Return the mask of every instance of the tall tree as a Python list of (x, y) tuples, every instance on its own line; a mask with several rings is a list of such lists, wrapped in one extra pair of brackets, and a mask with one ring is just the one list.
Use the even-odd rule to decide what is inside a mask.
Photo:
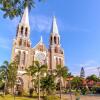
[(11, 90), (14, 95), (14, 87), (16, 83), (17, 73), (18, 66), (16, 62), (11, 62), (8, 67), (8, 84), (10, 88), (11, 86)]
[(57, 65), (57, 69), (54, 71), (56, 71), (56, 75), (59, 80), (60, 86), (60, 100), (62, 99), (62, 80), (66, 79), (68, 72), (68, 68), (64, 66), (63, 68), (61, 65)]
[(96, 82), (100, 80), (98, 77), (97, 79), (97, 76), (93, 74), (93, 75), (87, 77), (86, 79), (90, 81), (93, 80), (95, 82)]
[[(35, 7), (36, 1), (36, 0), (5, 0), (0, 0), (0, 11), (1, 9), (4, 13), (4, 18), (9, 17), (11, 19), (12, 19), (17, 16), (21, 16), (25, 7), (28, 6), (31, 11), (32, 6), (33, 7)], [(41, 2), (39, 1), (44, 1), (42, 0), (37, 0), (37, 1)]]
[(3, 65), (0, 67), (1, 69), (2, 76), (2, 80), (4, 80), (5, 86), (4, 91), (5, 89), (5, 93), (7, 88), (7, 87), (11, 88), (13, 94), (14, 90), (14, 86), (16, 81), (17, 73), (17, 69), (18, 67), (16, 62), (12, 62), (10, 64), (8, 61), (4, 61)]
[(42, 65), (38, 62), (40, 61), (34, 61), (32, 65), (31, 66), (30, 65), (28, 69), (30, 72), (32, 77), (34, 77), (35, 74), (38, 81), (38, 100), (40, 100), (40, 81), (41, 75), (43, 78), (44, 74), (45, 72), (46, 74), (47, 69), (47, 65), (43, 64), (45, 65)]
[(54, 75), (52, 74), (47, 74), (45, 78), (44, 76), (41, 80), (41, 87), (43, 91), (43, 96), (45, 91), (47, 94), (48, 95), (53, 94), (54, 90), (56, 89), (56, 85), (54, 81), (55, 79)]
[(75, 77), (73, 77), (72, 81), (71, 79), (72, 88), (78, 90), (82, 85), (82, 78), (81, 78), (77, 76)]
[(0, 74), (1, 78), (1, 80), (4, 80), (4, 93), (6, 93), (7, 89), (8, 78), (8, 74), (9, 62), (8, 61), (4, 61), (3, 65), (1, 66), (0, 67), (1, 76)]

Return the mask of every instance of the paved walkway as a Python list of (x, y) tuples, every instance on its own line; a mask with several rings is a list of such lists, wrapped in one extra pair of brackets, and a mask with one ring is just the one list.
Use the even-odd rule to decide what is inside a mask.
[[(100, 100), (100, 96), (80, 96), (80, 100)], [(71, 100), (71, 99), (70, 95), (66, 94), (68, 95), (63, 95), (64, 100)], [(72, 95), (72, 100), (76, 100), (74, 95)]]

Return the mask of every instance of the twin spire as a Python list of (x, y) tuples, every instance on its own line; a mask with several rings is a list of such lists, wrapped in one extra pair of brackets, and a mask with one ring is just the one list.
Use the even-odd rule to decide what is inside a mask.
[[(28, 25), (29, 27), (29, 18), (28, 11), (28, 7), (26, 7), (22, 16), (21, 23), (24, 25)], [(56, 21), (56, 17), (54, 15), (52, 23), (51, 32), (53, 34), (59, 34), (58, 29), (57, 22)]]

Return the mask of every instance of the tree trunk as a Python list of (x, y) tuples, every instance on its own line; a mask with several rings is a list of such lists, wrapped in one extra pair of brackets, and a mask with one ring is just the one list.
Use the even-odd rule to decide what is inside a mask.
[(60, 100), (62, 99), (62, 95), (61, 86), (61, 77), (60, 79)]
[(13, 82), (11, 82), (11, 92), (13, 96)]
[(6, 95), (7, 89), (7, 77), (5, 81), (4, 91), (4, 95)]
[(40, 100), (40, 72), (38, 75), (38, 100)]
[(70, 96), (71, 100), (72, 100), (72, 96), (71, 89), (71, 83), (69, 79), (69, 84), (70, 92)]
[(30, 89), (30, 74), (29, 76), (28, 85), (28, 89)]
[(14, 84), (14, 80), (13, 83), (13, 94), (14, 100), (15, 100), (15, 91)]

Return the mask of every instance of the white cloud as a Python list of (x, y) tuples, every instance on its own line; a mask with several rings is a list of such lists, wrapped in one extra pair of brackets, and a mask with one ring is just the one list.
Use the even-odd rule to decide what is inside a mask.
[(0, 37), (0, 48), (5, 49), (10, 49), (10, 43), (11, 43), (10, 39), (6, 38), (7, 37), (3, 38), (5, 37)]
[[(97, 64), (99, 63), (94, 60), (90, 60), (85, 63), (81, 64), (75, 64), (75, 66), (79, 69), (81, 69), (81, 67), (84, 67), (85, 72), (85, 76), (88, 76), (94, 74), (98, 76), (99, 74), (98, 69), (96, 68), (98, 68), (100, 64)], [(74, 72), (72, 73), (76, 76), (79, 76), (80, 74), (80, 70), (76, 71), (78, 72)]]
[(34, 30), (40, 32), (50, 32), (51, 24), (51, 18), (47, 16), (41, 15), (32, 15), (31, 14), (30, 19), (31, 30)]
[[(43, 15), (36, 15), (32, 14), (34, 15), (31, 14), (30, 17), (30, 21), (31, 31), (36, 30), (34, 31), (41, 32), (50, 32), (51, 28), (52, 18), (54, 18), (49, 16)], [(65, 21), (60, 18), (57, 17), (56, 19), (57, 19), (58, 30), (62, 32), (63, 31), (78, 32), (88, 32), (90, 31), (86, 28), (82, 28), (84, 27), (70, 25), (69, 23), (65, 23)]]

